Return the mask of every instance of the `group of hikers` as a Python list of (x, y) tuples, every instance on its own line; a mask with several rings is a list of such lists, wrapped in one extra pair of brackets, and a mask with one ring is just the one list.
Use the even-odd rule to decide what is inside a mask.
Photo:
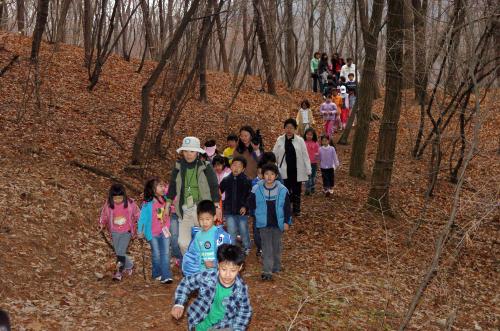
[[(225, 149), (220, 153), (215, 140), (207, 140), (202, 148), (198, 137), (185, 137), (177, 151), (179, 157), (173, 168), (168, 182), (158, 177), (151, 178), (145, 184), (141, 206), (128, 196), (122, 184), (112, 184), (99, 219), (100, 230), (109, 230), (117, 260), (113, 280), (119, 281), (133, 273), (134, 263), (127, 253), (129, 242), (135, 238), (145, 239), (151, 247), (152, 278), (163, 284), (173, 284), (172, 268), (179, 267), (183, 276), (175, 292), (174, 304), (171, 313), (174, 318), (181, 319), (190, 294), (197, 291), (197, 297), (188, 310), (188, 330), (245, 330), (249, 323), (252, 313), (247, 286), (239, 275), (246, 257), (251, 253), (251, 231), (256, 255), (262, 262), (261, 281), (271, 281), (275, 273), (281, 273), (282, 237), (292, 224), (292, 219), (301, 216), (301, 199), (303, 184), (307, 195), (315, 194), (317, 170), (321, 173), (324, 195), (328, 198), (333, 192), (335, 173), (340, 164), (332, 138), (337, 129), (342, 130), (355, 100), (355, 88), (347, 93), (345, 84), (338, 80), (338, 85), (324, 93), (325, 100), (318, 109), (325, 123), (320, 138), (314, 129), (315, 119), (308, 100), (303, 100), (296, 117), (287, 119), (283, 124), (284, 133), (277, 138), (272, 151), (266, 151), (260, 131), (248, 126), (241, 127), (238, 134), (228, 134)], [(347, 75), (351, 79), (353, 75), (350, 71)]]

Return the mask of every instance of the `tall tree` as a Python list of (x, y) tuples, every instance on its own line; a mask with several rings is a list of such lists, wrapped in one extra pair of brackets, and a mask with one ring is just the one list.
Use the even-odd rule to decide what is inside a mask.
[(6, 30), (8, 18), (7, 16), (8, 12), (7, 11), (6, 0), (0, 0), (0, 30)]
[(325, 45), (326, 47), (326, 23), (328, 4), (327, 6), (326, 0), (319, 0), (320, 13), (319, 14), (319, 51), (322, 52), (326, 52)]
[(268, 93), (273, 95), (277, 95), (273, 72), (271, 65), (267, 42), (266, 39), (266, 35), (263, 28), (260, 10), (260, 0), (253, 0), (255, 28), (259, 41), (263, 63), (266, 75), (266, 80), (268, 89)]
[(26, 25), (25, 18), (25, 11), (26, 13), (25, 4), (25, 0), (16, 0), (16, 6), (17, 24), (18, 32), (22, 34), (23, 35), (25, 35), (26, 31), (25, 30), (25, 23)]
[(259, 13), (261, 13), (260, 18), (261, 25), (265, 28), (265, 37), (267, 42), (268, 56), (272, 75), (275, 79), (277, 76), (278, 61), (277, 46), (277, 30), (278, 7), (277, 0), (267, 0), (261, 1), (259, 0), (260, 5), (259, 9)]
[(148, 5), (147, 0), (140, 0), (141, 7), (143, 14), (143, 20), (145, 31), (146, 44), (148, 45), (149, 52), (152, 59), (157, 59), (157, 54), (158, 49), (156, 45), (155, 39), (153, 35), (153, 30), (152, 25), (149, 8), (149, 3)]
[(32, 47), (31, 54), (31, 58), (30, 56), (32, 62), (38, 62), (38, 56), (43, 34), (47, 20), (49, 4), (49, 0), (39, 0), (38, 5), (36, 19), (36, 23), (33, 35)]
[(427, 19), (426, 21), (428, 1), (426, 0), (412, 0), (412, 4), (414, 12), (414, 36), (416, 41), (417, 39), (420, 47), (415, 47), (415, 75), (414, 79), (415, 93), (415, 99), (418, 100), (420, 105), (424, 105), (428, 78), (427, 60), (426, 27)]
[[(225, 37), (223, 31), (222, 23), (221, 22), (220, 15), (215, 15), (216, 23), (217, 33), (219, 44), (220, 55), (222, 62), (223, 70), (225, 73), (229, 73), (229, 63), (225, 45)], [(217, 5), (217, 0), (211, 0), (213, 1), (212, 6), (215, 8)]]
[[(199, 49), (198, 48), (198, 52), (200, 52), (199, 61), (199, 89), (200, 95), (199, 100), (205, 103), (208, 101), (207, 88), (206, 70), (207, 64), (207, 45), (203, 45), (206, 46)], [(212, 27), (211, 20), (212, 8), (213, 2), (208, 2), (206, 6), (205, 17), (203, 20), (201, 34), (199, 35), (203, 36), (212, 32), (207, 30)], [(218, 6), (213, 6), (215, 9)]]
[(404, 32), (403, 1), (397, 0), (388, 0), (387, 36), (386, 41), (386, 90), (383, 114), (380, 127), (377, 152), (373, 171), (370, 191), (368, 197), (368, 204), (375, 207), (383, 212), (390, 211), (390, 207), (389, 192), (395, 155), (397, 137), (398, 123), (400, 118), (401, 104), (401, 92), (403, 81), (402, 77)]
[(293, 4), (293, 0), (285, 0), (285, 59), (286, 69), (285, 67), (286, 80), (288, 88), (292, 88), (294, 84), (295, 77), (297, 72), (296, 67), (296, 56), (297, 52), (296, 45), (296, 37), (294, 31), (294, 23)]
[[(357, 0), (365, 50), (365, 54), (362, 77), (360, 84), (359, 93), (356, 109), (351, 115), (350, 124), (357, 115), (358, 121), (354, 137), (349, 170), (350, 176), (364, 178), (364, 168), (369, 131), (370, 119), (374, 95), (372, 92), (374, 88), (376, 77), (375, 70), (377, 59), (377, 50), (378, 38), (381, 27), (381, 21), (384, 4), (384, 0), (374, 0), (372, 6), (372, 13), (369, 23), (367, 15), (366, 0)], [(348, 130), (344, 132), (339, 143), (347, 143), (350, 126), (348, 126)]]
[(61, 42), (64, 43), (65, 41), (65, 34), (66, 30), (65, 28), (66, 24), (66, 20), (67, 14), (69, 10), (71, 2), (71, 0), (63, 0), (62, 3), (57, 22), (56, 31), (56, 45)]
[(414, 20), (415, 16), (411, 0), (401, 0), (405, 2), (403, 7), (404, 21), (404, 60), (405, 58), (403, 69), (403, 88), (408, 89), (413, 87), (414, 79)]
[(149, 78), (142, 88), (141, 96), (142, 108), (140, 124), (134, 140), (131, 162), (134, 166), (140, 164), (142, 159), (142, 149), (146, 135), (146, 133), (150, 120), (150, 95), (153, 88), (160, 76), (167, 63), (174, 54), (188, 24), (199, 6), (200, 0), (193, 0), (189, 9), (184, 15), (179, 25), (171, 37), (167, 46), (163, 52), (159, 62)]
[(92, 43), (92, 25), (93, 15), (92, 0), (83, 0), (83, 18), (82, 22), (83, 26), (83, 33), (84, 55), (84, 62), (85, 66), (89, 66), (91, 61)]

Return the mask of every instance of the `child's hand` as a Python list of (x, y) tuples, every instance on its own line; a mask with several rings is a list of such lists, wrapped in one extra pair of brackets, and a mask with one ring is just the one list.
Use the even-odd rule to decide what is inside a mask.
[(144, 233), (140, 232), (141, 233), (137, 233), (137, 238), (142, 239), (144, 238)]
[(176, 319), (180, 319), (181, 318), (183, 314), (184, 308), (183, 306), (179, 306), (177, 305), (173, 307), (171, 311), (171, 315)]
[(206, 260), (208, 261), (204, 261), (206, 268), (211, 269), (209, 268), (214, 268), (215, 266), (214, 261), (210, 261)]
[(247, 208), (243, 207), (240, 209), (240, 215), (245, 215), (246, 213), (246, 209)]
[(290, 227), (288, 223), (285, 223), (284, 226), (284, 231), (288, 231)]

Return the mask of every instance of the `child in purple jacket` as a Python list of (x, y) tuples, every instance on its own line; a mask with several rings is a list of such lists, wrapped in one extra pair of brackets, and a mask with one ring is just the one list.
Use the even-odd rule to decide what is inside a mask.
[(320, 165), (323, 181), (324, 192), (326, 196), (328, 196), (333, 193), (334, 179), (334, 174), (335, 170), (339, 167), (339, 162), (335, 148), (330, 138), (324, 134), (321, 138), (321, 146), (319, 150), (319, 157)]
[(338, 114), (338, 110), (336, 105), (331, 98), (331, 94), (326, 95), (326, 100), (320, 107), (320, 112), (323, 118), (324, 122), (324, 133), (328, 138), (332, 138), (335, 130), (335, 126)]

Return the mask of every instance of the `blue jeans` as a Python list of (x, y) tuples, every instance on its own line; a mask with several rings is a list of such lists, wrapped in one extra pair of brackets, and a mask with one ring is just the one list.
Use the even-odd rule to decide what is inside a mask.
[(173, 213), (171, 216), (170, 221), (170, 230), (169, 228), (171, 235), (171, 248), (172, 256), (178, 259), (182, 259), (182, 256), (178, 242), (179, 232), (179, 219), (177, 215), (178, 214)]
[(240, 235), (243, 243), (244, 250), (250, 249), (250, 241), (248, 221), (248, 215), (239, 215), (225, 214), (226, 219), (227, 229), (229, 233), (235, 242), (238, 233)]
[(311, 174), (308, 179), (305, 186), (306, 186), (306, 192), (310, 192), (308, 193), (314, 192), (315, 188), (315, 182), (317, 174), (317, 164), (315, 163), (311, 163)]
[(161, 281), (172, 277), (170, 266), (170, 245), (171, 237), (167, 238), (162, 234), (158, 236), (153, 236), (150, 242), (151, 247), (152, 263), (152, 277), (155, 278), (161, 276)]

